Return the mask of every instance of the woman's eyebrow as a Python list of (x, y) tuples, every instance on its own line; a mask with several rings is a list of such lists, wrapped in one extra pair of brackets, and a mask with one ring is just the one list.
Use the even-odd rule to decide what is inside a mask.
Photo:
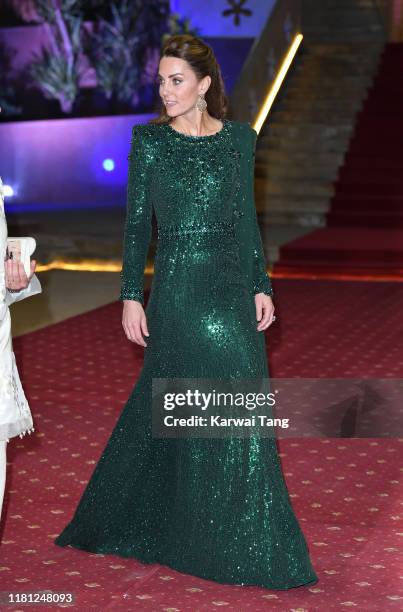
[[(179, 73), (175, 73), (168, 76), (168, 78), (170, 78), (177, 75), (183, 75), (183, 73), (177, 72)], [(158, 73), (158, 77), (161, 77), (162, 75)]]

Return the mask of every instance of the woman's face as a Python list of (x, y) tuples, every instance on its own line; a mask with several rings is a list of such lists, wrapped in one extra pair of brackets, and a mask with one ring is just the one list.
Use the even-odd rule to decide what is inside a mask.
[(198, 81), (194, 72), (186, 61), (182, 59), (173, 57), (162, 57), (159, 64), (158, 83), (159, 81), (159, 93), (165, 106), (168, 116), (173, 117), (186, 113), (194, 109), (199, 94), (206, 92), (211, 81), (209, 75)]

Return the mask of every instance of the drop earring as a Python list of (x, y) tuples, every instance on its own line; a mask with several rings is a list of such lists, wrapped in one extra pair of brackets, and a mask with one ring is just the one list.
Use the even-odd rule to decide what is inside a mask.
[(204, 97), (204, 92), (203, 94), (199, 94), (196, 103), (196, 107), (201, 113), (205, 111), (207, 107), (207, 103)]

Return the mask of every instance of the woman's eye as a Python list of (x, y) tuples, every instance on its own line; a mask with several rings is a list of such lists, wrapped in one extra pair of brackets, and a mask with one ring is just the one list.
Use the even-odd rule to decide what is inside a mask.
[[(156, 80), (158, 86), (161, 86), (163, 84), (163, 80), (159, 79)], [(180, 79), (173, 79), (173, 82), (176, 84), (178, 84), (182, 82), (182, 80)]]

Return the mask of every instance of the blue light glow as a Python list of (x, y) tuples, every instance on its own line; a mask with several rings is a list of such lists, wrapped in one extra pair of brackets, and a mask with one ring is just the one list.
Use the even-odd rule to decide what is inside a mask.
[(108, 172), (112, 172), (115, 168), (115, 163), (113, 159), (108, 158), (103, 161), (103, 166), (104, 170)]
[(14, 196), (14, 189), (9, 185), (4, 184), (3, 187), (4, 198), (5, 197), (10, 197)]

